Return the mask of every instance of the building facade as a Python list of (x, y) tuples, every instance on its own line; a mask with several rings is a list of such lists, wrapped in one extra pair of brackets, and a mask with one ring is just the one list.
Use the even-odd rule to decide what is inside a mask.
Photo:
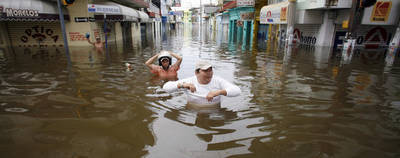
[(298, 0), (295, 3), (295, 12), (294, 25), (293, 29), (288, 29), (288, 8), (290, 1), (268, 1), (272, 3), (263, 7), (260, 13), (260, 23), (264, 29), (267, 28), (265, 32), (268, 40), (286, 41), (289, 40), (288, 33), (293, 35), (293, 42), (298, 44), (316, 46), (341, 47), (346, 33), (350, 31), (348, 26), (351, 16), (358, 18), (360, 22), (354, 24), (355, 29), (356, 47), (363, 49), (372, 49), (380, 47), (387, 47), (395, 32), (396, 27), (398, 23), (399, 15), (398, 11), (400, 1), (392, 0), (378, 0), (374, 6), (361, 9), (361, 15), (352, 15), (352, 8), (360, 4), (352, 4), (352, 1), (344, 0), (318, 0), (314, 1)]
[[(148, 8), (148, 2), (139, 1), (144, 3), (136, 3), (131, 6), (127, 6), (108, 1), (93, 0), (87, 1), (76, 1), (71, 5), (62, 7), (65, 21), (66, 33), (69, 46), (87, 46), (86, 34), (90, 34), (90, 40), (94, 41), (96, 37), (100, 37), (103, 41), (107, 40), (108, 45), (122, 46), (125, 42), (133, 43), (137, 39), (146, 38), (147, 33), (146, 28), (151, 21), (147, 13), (142, 9), (134, 9), (132, 6), (139, 8)], [(63, 47), (64, 43), (63, 41), (57, 3), (56, 1), (38, 0), (2, 0), (0, 3), (0, 28), (2, 32), (0, 36), (1, 41), (0, 46), (8, 45), (18, 48), (50, 48)]]

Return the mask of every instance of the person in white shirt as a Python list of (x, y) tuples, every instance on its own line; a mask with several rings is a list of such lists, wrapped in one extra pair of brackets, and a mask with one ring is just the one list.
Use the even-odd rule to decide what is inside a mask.
[(187, 96), (188, 103), (191, 104), (203, 106), (212, 105), (220, 105), (221, 95), (230, 97), (234, 97), (240, 95), (241, 91), (239, 87), (225, 80), (220, 77), (213, 75), (213, 67), (209, 62), (205, 61), (198, 61), (195, 66), (195, 76), (176, 81), (170, 81), (164, 84), (163, 89), (168, 92), (172, 92), (180, 90), (184, 90)]

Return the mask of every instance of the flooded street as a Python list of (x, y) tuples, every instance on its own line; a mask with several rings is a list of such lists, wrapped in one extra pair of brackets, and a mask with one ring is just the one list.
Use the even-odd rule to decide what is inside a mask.
[[(325, 158), (330, 157), (400, 157), (400, 66), (399, 57), (392, 63), (388, 64), (384, 51), (357, 51), (348, 59), (328, 48), (310, 47), (297, 47), (291, 48), (279, 47), (277, 43), (269, 43), (262, 41), (252, 50), (243, 50), (241, 45), (228, 42), (226, 33), (209, 33), (190, 25), (166, 33), (158, 40), (141, 42), (136, 46), (126, 46), (119, 48), (112, 46), (106, 51), (96, 51), (92, 47), (70, 48), (72, 66), (68, 67), (63, 48), (45, 50), (22, 48), (15, 48), (0, 60), (0, 158), (28, 157), (35, 158), (95, 158), (146, 157), (150, 158), (171, 157), (311, 157)], [(193, 109), (186, 106), (186, 97), (183, 92), (167, 93), (161, 89), (165, 81), (154, 76), (143, 63), (162, 49), (172, 51), (182, 56), (183, 61), (177, 75), (180, 80), (194, 75), (195, 62), (202, 58), (214, 64), (214, 74), (223, 78), (239, 86), (242, 92), (239, 97), (222, 97), (221, 108), (203, 110)], [(132, 63), (132, 69), (127, 69), (125, 63)]]

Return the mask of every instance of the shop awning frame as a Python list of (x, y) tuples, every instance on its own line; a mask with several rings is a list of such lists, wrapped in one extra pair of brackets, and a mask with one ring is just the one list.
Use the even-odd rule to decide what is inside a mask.
[[(106, 3), (96, 4), (88, 4), (88, 12), (92, 12), (96, 15), (94, 16), (100, 17), (99, 14), (102, 15), (106, 14), (108, 17), (108, 15), (116, 17), (116, 16), (121, 15), (123, 19), (113, 21), (132, 21), (136, 22), (140, 21), (141, 22), (145, 22), (149, 21), (149, 17), (146, 12), (141, 11), (115, 3), (111, 2), (104, 2)], [(105, 8), (107, 9), (102, 9), (99, 11), (96, 10), (99, 8)], [(98, 18), (95, 19), (98, 20)]]

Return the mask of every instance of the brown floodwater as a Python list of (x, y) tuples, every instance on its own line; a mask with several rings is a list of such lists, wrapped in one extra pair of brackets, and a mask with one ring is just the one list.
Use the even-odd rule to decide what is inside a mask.
[[(158, 39), (142, 41), (135, 45), (126, 45), (122, 48), (112, 45), (105, 51), (96, 51), (90, 47), (70, 48), (72, 65), (68, 67), (63, 48), (23, 48), (3, 49), (0, 53), (0, 158), (105, 158), (138, 157), (158, 158), (165, 157), (280, 157), (284, 158), (293, 157), (325, 158), (332, 157), (400, 157), (400, 65), (398, 56), (391, 60), (385, 57), (385, 50), (369, 51), (357, 51), (347, 57), (329, 48), (309, 47), (298, 47), (286, 48), (274, 42), (257, 41), (258, 45), (251, 50), (242, 50), (242, 45), (227, 42), (227, 36), (223, 32), (213, 33), (205, 31), (200, 35), (199, 29), (187, 26), (176, 31), (167, 32)], [(215, 65), (214, 74), (224, 78), (240, 87), (242, 91), (241, 96), (229, 98), (224, 96), (220, 108), (210, 109), (194, 109), (186, 106), (185, 94), (178, 92), (169, 94), (160, 89), (165, 81), (152, 75), (144, 64), (146, 60), (162, 49), (170, 50), (182, 56), (183, 61), (177, 77), (181, 79), (194, 75), (194, 63), (200, 59), (209, 60)], [(125, 63), (131, 63), (132, 69), (125, 68)]]

